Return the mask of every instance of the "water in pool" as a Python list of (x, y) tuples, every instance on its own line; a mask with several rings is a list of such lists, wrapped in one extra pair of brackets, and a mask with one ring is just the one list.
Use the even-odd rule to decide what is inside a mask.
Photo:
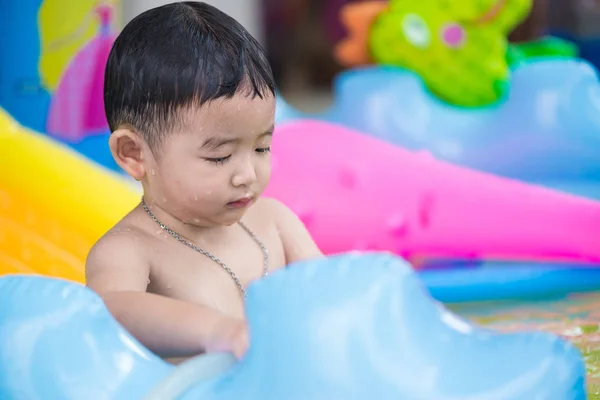
[(575, 344), (583, 353), (587, 368), (587, 380), (589, 399), (600, 400), (600, 291), (582, 294), (572, 294), (565, 297), (522, 301), (501, 301), (459, 304), (449, 304), (448, 307), (462, 316), (473, 321), (479, 325), (501, 331), (545, 330), (560, 335)]

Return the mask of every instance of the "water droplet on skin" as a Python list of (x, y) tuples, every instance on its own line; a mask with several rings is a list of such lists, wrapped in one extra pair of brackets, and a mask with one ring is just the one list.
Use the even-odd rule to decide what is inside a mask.
[(165, 287), (169, 290), (172, 289), (172, 285), (168, 285)]
[(196, 218), (192, 220), (194, 221), (193, 222), (197, 224), (200, 223), (200, 219)]
[(168, 202), (167, 201), (167, 200), (164, 196), (162, 199), (163, 204), (164, 203)]
[(159, 230), (155, 232), (157, 236), (158, 235), (161, 235), (163, 233), (162, 230)]
[(154, 176), (156, 175), (156, 172), (153, 168), (150, 172), (151, 175)]
[(199, 197), (198, 196), (194, 196), (193, 199), (194, 201), (198, 201), (199, 199)]
[(147, 279), (147, 284), (150, 284), (150, 279)]

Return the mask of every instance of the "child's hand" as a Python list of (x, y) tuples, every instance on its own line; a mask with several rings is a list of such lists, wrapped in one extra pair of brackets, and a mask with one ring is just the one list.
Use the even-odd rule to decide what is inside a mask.
[(214, 333), (212, 343), (206, 350), (210, 352), (219, 352), (223, 351), (228, 352), (232, 352), (239, 360), (245, 353), (249, 345), (249, 339), (248, 330), (245, 322), (234, 318), (224, 317), (218, 324)]

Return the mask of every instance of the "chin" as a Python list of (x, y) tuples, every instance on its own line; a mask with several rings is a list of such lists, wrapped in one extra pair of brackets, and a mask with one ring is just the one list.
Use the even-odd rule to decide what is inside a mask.
[(220, 224), (220, 225), (229, 227), (239, 222), (240, 220), (241, 219), (237, 219), (235, 220), (228, 220), (221, 223)]
[(239, 222), (242, 218), (245, 213), (244, 212), (235, 213), (238, 215), (232, 215), (221, 219), (218, 223), (223, 226), (231, 226)]

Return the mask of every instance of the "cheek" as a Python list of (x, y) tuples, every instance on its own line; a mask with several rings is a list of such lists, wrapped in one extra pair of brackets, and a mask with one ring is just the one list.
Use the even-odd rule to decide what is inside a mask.
[(214, 167), (207, 167), (200, 170), (186, 172), (185, 178), (182, 178), (180, 184), (182, 196), (195, 203), (208, 203), (222, 197), (221, 194), (227, 186), (227, 181), (223, 176), (222, 171), (216, 171)]
[(271, 158), (269, 155), (268, 159), (263, 162), (264, 163), (259, 164), (258, 171), (259, 179), (260, 179), (262, 183), (266, 185), (270, 179), (271, 175), (272, 164), (271, 163)]
[(192, 190), (194, 190), (194, 186), (198, 182), (197, 178), (198, 174), (191, 162), (166, 162), (161, 164), (157, 171), (157, 175), (160, 180), (160, 190), (162, 190), (164, 197), (170, 198), (176, 201), (181, 201), (183, 196), (185, 197)]
[(207, 203), (215, 199), (215, 198), (219, 198), (219, 192), (212, 187), (207, 185), (200, 184), (195, 186), (190, 192), (189, 198), (194, 202), (201, 203)]

